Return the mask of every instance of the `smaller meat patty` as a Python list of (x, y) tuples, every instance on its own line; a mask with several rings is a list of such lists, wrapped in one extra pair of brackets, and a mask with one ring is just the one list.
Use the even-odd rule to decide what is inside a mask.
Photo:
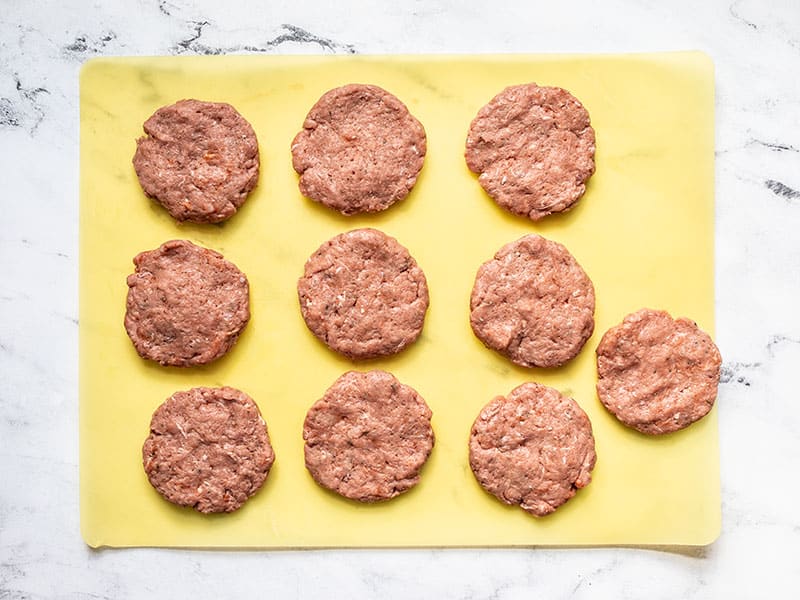
[(229, 104), (189, 100), (182, 100), (174, 104), (160, 108), (144, 123), (145, 136), (138, 139), (133, 164), (144, 193), (161, 203), (175, 220), (202, 223), (216, 223), (226, 220), (236, 213), (257, 183), (259, 172), (259, 153), (256, 135), (250, 124)]
[(151, 484), (164, 498), (175, 504), (192, 507), (203, 513), (232, 512), (241, 507), (245, 501), (260, 489), (268, 475), (275, 458), (265, 423), (255, 402), (244, 392), (229, 387), (215, 388), (198, 387), (187, 391), (176, 392), (155, 411), (152, 417), (149, 437), (145, 440), (142, 451), (144, 469)]
[(593, 284), (582, 268), (564, 246), (536, 235), (529, 235), (502, 247), (491, 260), (483, 264), (478, 271), (472, 293), (470, 321), (475, 334), (486, 346), (499, 352), (516, 364), (526, 367), (555, 367), (563, 365), (577, 355), (593, 332), (595, 300)]
[(424, 128), (400, 100), (382, 88), (373, 85), (351, 84), (328, 91), (322, 96), (309, 112), (291, 147), (294, 169), (300, 174), (299, 187), (303, 195), (346, 215), (381, 211), (407, 196), (415, 184), (426, 154), (426, 136)]
[(353, 230), (336, 236), (322, 245), (306, 262), (303, 276), (297, 284), (301, 313), (309, 329), (330, 348), (352, 359), (359, 360), (395, 354), (416, 340), (421, 333), (429, 301), (427, 284), (424, 274), (408, 251), (393, 238), (377, 230), (368, 228)]
[(420, 395), (413, 388), (400, 383), (392, 374), (379, 370), (366, 372), (351, 371), (342, 375), (309, 410), (304, 423), (305, 463), (311, 475), (320, 485), (345, 497), (363, 502), (371, 502), (390, 499), (410, 489), (419, 482), (421, 469), (432, 451), (434, 435), (431, 425), (431, 411)]
[(588, 113), (581, 103), (566, 90), (555, 87), (543, 87), (532, 83), (507, 87), (481, 109), (471, 124), (466, 143), (466, 161), (469, 169), (478, 174), (480, 186), (501, 206), (513, 213), (537, 220), (550, 214), (569, 210), (584, 194), (586, 182), (594, 172), (595, 136)]
[(514, 389), (508, 397), (497, 397), (484, 407), (473, 424), (469, 445), (470, 465), (475, 476), (482, 487), (506, 504), (519, 506), (535, 516), (543, 516), (553, 512), (589, 483), (596, 460), (595, 447), (591, 424), (586, 414), (573, 399), (563, 396), (555, 389), (535, 383), (526, 383)]
[(247, 277), (234, 265), (217, 252), (197, 246), (186, 240), (173, 240), (163, 244), (157, 249), (141, 253), (134, 258), (135, 272), (128, 276), (127, 309), (124, 322), (126, 330), (140, 356), (167, 366), (187, 367), (210, 363), (227, 353), (237, 340), (249, 319), (249, 287)]
[(683, 318), (673, 319), (666, 311), (642, 309), (625, 317), (622, 323), (608, 330), (604, 335), (597, 349), (598, 395), (604, 406), (624, 424), (645, 434), (658, 435), (683, 429), (706, 415), (711, 409), (717, 396), (721, 365), (721, 354), (712, 339), (691, 320)]

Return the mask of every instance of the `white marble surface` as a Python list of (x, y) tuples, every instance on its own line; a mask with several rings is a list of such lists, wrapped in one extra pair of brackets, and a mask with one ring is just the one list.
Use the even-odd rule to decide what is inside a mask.
[[(45, 2), (4, 0), (0, 5), (0, 167), (4, 216), (0, 237), (0, 598), (67, 598), (210, 597), (263, 594), (268, 597), (534, 598), (538, 597), (689, 598), (791, 597), (800, 586), (800, 513), (794, 508), (800, 493), (800, 402), (793, 377), (800, 362), (800, 61), (800, 5), (797, 0), (684, 2), (613, 0), (609, 2), (464, 2), (437, 0), (389, 3), (360, 1), (312, 4), (299, 0), (246, 2), (236, 9), (211, 0), (138, 0)], [(647, 51), (702, 48), (715, 59), (717, 83), (717, 336), (725, 361), (719, 400), (724, 529), (717, 543), (702, 549), (589, 548), (585, 549), (246, 552), (195, 552), (144, 549), (92, 551), (80, 539), (78, 517), (77, 362), (78, 70), (83, 60), (98, 55), (219, 53), (596, 52)]]

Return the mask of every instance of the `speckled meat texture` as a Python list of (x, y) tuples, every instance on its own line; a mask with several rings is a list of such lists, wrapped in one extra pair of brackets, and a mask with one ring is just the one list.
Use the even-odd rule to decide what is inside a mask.
[(598, 384), (597, 389), (601, 403), (624, 424), (646, 434), (657, 435), (683, 429), (703, 417), (711, 410), (717, 395), (722, 358), (712, 339), (691, 320), (683, 318), (673, 319), (666, 311), (643, 309), (625, 317), (622, 323), (608, 330), (603, 337), (597, 349)]
[(322, 486), (348, 498), (364, 502), (371, 502), (390, 499), (410, 489), (419, 482), (421, 469), (432, 451), (434, 435), (431, 425), (431, 410), (415, 390), (401, 383), (388, 372), (376, 370), (368, 372), (348, 372), (341, 376), (310, 409), (304, 422), (305, 463), (312, 477)]
[(156, 410), (151, 420), (150, 433), (142, 448), (144, 469), (151, 484), (168, 501), (183, 506), (190, 506), (203, 513), (230, 512), (239, 509), (246, 500), (260, 489), (268, 475), (275, 458), (265, 423), (256, 404), (247, 394), (229, 387), (209, 388), (202, 387), (175, 393)]
[(402, 350), (418, 338), (422, 330), (429, 301), (427, 284), (424, 274), (407, 250), (393, 238), (375, 229), (359, 229), (341, 234), (324, 243), (306, 262), (304, 274), (297, 284), (301, 312), (307, 325), (314, 335), (334, 350), (356, 360), (392, 355)]
[(482, 410), (473, 425), (469, 444), (471, 468), (481, 486), (506, 504), (518, 505), (531, 514), (538, 516), (550, 514), (575, 495), (576, 490), (589, 484), (596, 459), (594, 440), (590, 420), (575, 401), (560, 394), (557, 390), (534, 383), (526, 383), (514, 389), (508, 397), (497, 397)]
[(466, 143), (466, 162), (471, 171), (478, 173), (481, 186), (498, 204), (513, 213), (537, 220), (550, 214), (568, 210), (584, 195), (586, 182), (594, 172), (595, 134), (587, 111), (577, 99), (564, 89), (553, 87), (541, 87), (533, 83), (507, 87), (478, 112), (470, 127)]
[(501, 248), (492, 259), (481, 266), (477, 274), (471, 297), (471, 325), (476, 335), (486, 346), (499, 352), (515, 363), (527, 367), (556, 367), (564, 364), (576, 356), (593, 332), (595, 300), (593, 284), (579, 264), (564, 246), (536, 235), (528, 235)]
[(157, 200), (176, 220), (203, 223), (214, 223), (224, 221), (236, 213), (257, 183), (259, 171), (259, 155), (257, 138), (250, 124), (230, 104), (206, 102), (195, 100), (183, 100), (174, 104), (160, 108), (144, 123), (145, 136), (138, 139), (133, 164), (141, 185), (147, 195)]
[(330, 91), (323, 95), (308, 113), (301, 132), (295, 138), (291, 147), (294, 168), (300, 175), (299, 186), (302, 194), (346, 215), (358, 213), (381, 211), (407, 196), (415, 184), (426, 154), (426, 135), (423, 127), (402, 102), (387, 91), (372, 85), (350, 84)]
[(141, 356), (167, 366), (187, 367), (209, 363), (224, 355), (234, 345), (249, 319), (249, 286), (246, 276), (233, 264), (216, 252), (197, 246), (186, 240), (173, 240), (165, 243), (156, 250), (141, 253), (134, 258), (135, 272), (127, 278), (128, 290), (125, 328), (137, 351)]

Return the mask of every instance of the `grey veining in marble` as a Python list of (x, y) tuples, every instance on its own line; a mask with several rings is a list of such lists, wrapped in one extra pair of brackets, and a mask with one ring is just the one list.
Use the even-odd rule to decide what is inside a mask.
[[(69, 0), (59, 3), (9, 0), (0, 7), (0, 155), (3, 213), (0, 247), (0, 598), (115, 598), (267, 596), (271, 597), (536, 598), (736, 598), (791, 597), (800, 586), (800, 517), (795, 507), (800, 495), (800, 393), (794, 377), (800, 366), (800, 5), (797, 0), (678, 2), (635, 1), (530, 3), (430, 0), (385, 3), (351, 0), (334, 3), (291, 1), (221, 3), (208, 0), (115, 0), (89, 3)], [(724, 529), (718, 542), (704, 549), (643, 548), (261, 552), (190, 552), (165, 550), (91, 551), (80, 540), (78, 524), (77, 413), (78, 75), (82, 61), (100, 55), (259, 53), (607, 52), (650, 51), (701, 48), (715, 60), (717, 91), (716, 236), (717, 338), (725, 360), (719, 399)]]

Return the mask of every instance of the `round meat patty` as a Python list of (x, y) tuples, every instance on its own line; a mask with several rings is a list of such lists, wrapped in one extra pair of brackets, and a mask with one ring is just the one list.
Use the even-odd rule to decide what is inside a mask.
[(499, 205), (513, 213), (537, 220), (550, 214), (569, 210), (585, 192), (585, 184), (594, 172), (595, 136), (588, 113), (581, 103), (566, 90), (555, 87), (542, 87), (531, 83), (506, 88), (481, 109), (471, 124), (467, 138), (465, 158), (469, 169), (479, 175), (479, 182), (484, 189)]
[(309, 329), (330, 348), (352, 359), (358, 360), (390, 355), (398, 353), (418, 338), (422, 329), (429, 301), (427, 284), (424, 274), (408, 251), (393, 238), (377, 230), (368, 228), (353, 230), (336, 236), (322, 245), (306, 262), (303, 276), (298, 283), (298, 294), (302, 315)]
[(392, 374), (378, 370), (366, 372), (351, 371), (342, 375), (309, 410), (304, 423), (305, 463), (311, 475), (320, 485), (345, 497), (363, 502), (371, 502), (390, 499), (410, 489), (419, 482), (421, 469), (432, 451), (435, 436), (430, 424), (432, 412), (420, 395), (412, 388), (399, 382)]
[(624, 424), (645, 434), (658, 435), (683, 429), (703, 417), (711, 410), (717, 395), (722, 357), (712, 339), (691, 320), (683, 318), (673, 319), (666, 311), (642, 309), (625, 317), (622, 323), (608, 330), (604, 335), (597, 349), (598, 395), (604, 406)]
[(157, 249), (141, 253), (134, 258), (135, 272), (128, 276), (127, 309), (124, 322), (126, 330), (140, 356), (167, 366), (185, 367), (207, 364), (223, 356), (234, 345), (249, 319), (249, 287), (247, 277), (234, 265), (217, 252), (197, 246), (186, 240), (173, 240), (163, 244)]
[(516, 364), (526, 367), (555, 367), (563, 365), (577, 355), (593, 332), (595, 300), (593, 284), (582, 268), (564, 246), (536, 235), (528, 235), (502, 247), (491, 260), (483, 264), (478, 271), (472, 292), (470, 321), (475, 334), (486, 346), (499, 352)]
[(235, 214), (257, 183), (259, 171), (259, 153), (256, 135), (250, 124), (229, 104), (189, 100), (182, 100), (174, 104), (160, 108), (144, 123), (145, 136), (138, 139), (133, 164), (144, 193), (161, 203), (175, 220), (202, 223), (215, 223), (223, 221)]
[(309, 112), (291, 147), (294, 169), (300, 174), (299, 187), (303, 195), (346, 215), (381, 211), (407, 196), (415, 184), (426, 154), (426, 135), (423, 127), (400, 100), (385, 90), (373, 85), (350, 84), (329, 91), (322, 96)]
[(151, 484), (167, 500), (175, 504), (192, 507), (203, 513), (232, 512), (241, 507), (245, 501), (260, 489), (268, 475), (275, 458), (265, 423), (255, 402), (246, 394), (230, 387), (214, 388), (199, 387), (186, 391), (176, 392), (155, 411), (152, 417), (149, 436), (145, 441), (142, 450), (144, 469)]
[(473, 424), (469, 445), (470, 467), (482, 487), (506, 504), (519, 506), (533, 515), (542, 516), (551, 513), (575, 495), (576, 490), (589, 484), (596, 460), (595, 447), (591, 424), (585, 413), (573, 399), (563, 396), (556, 389), (533, 383), (526, 383), (514, 389), (508, 397), (497, 397), (484, 407)]

